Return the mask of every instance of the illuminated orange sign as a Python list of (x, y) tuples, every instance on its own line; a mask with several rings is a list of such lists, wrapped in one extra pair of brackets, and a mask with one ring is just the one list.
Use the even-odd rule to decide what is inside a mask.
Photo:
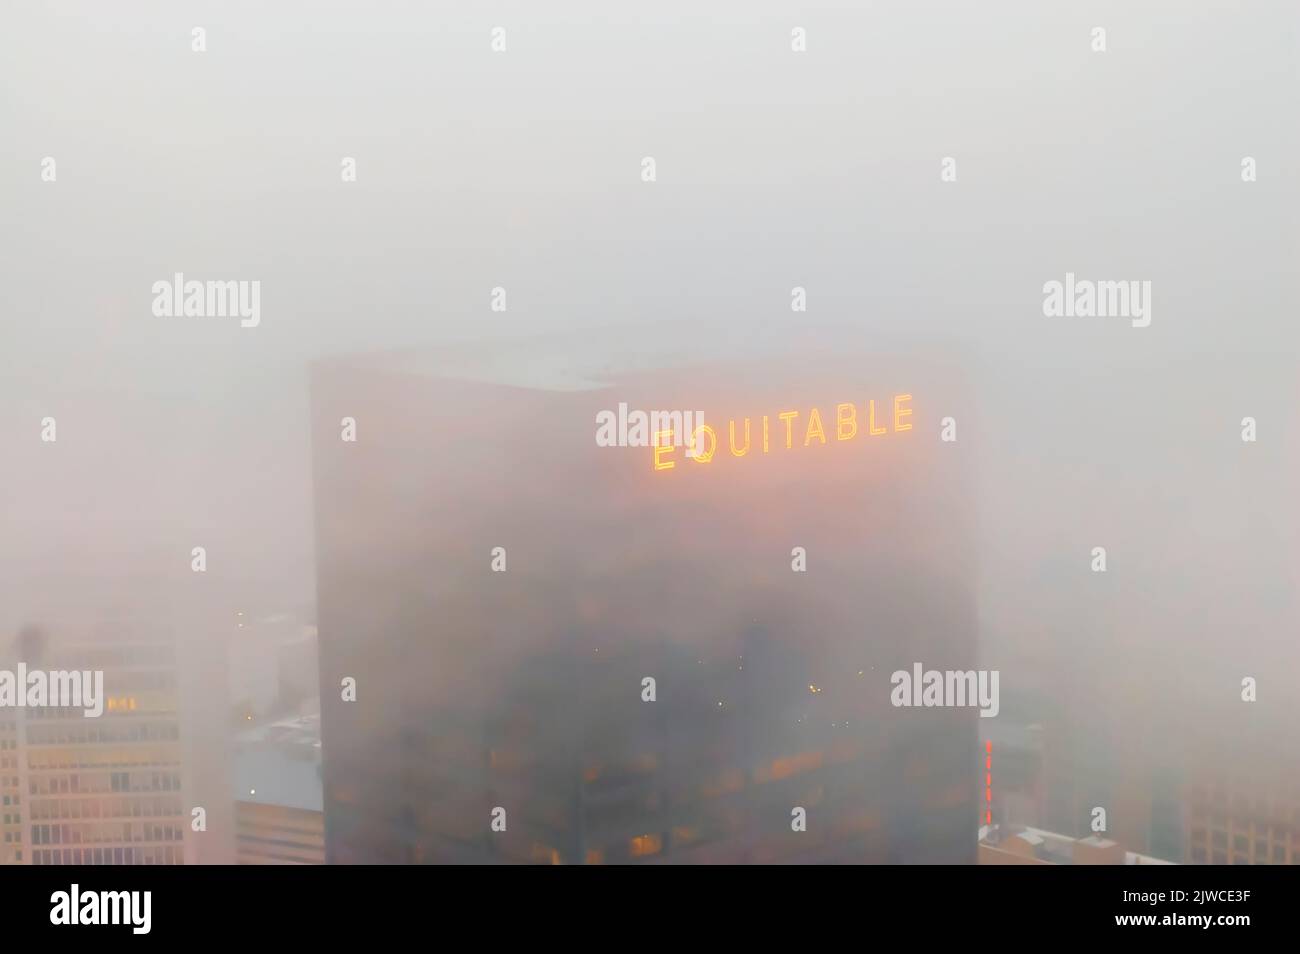
[[(911, 394), (898, 394), (892, 398), (892, 415), (886, 409), (878, 419), (875, 400), (869, 400), (863, 408), (863, 428), (859, 428), (858, 409), (853, 403), (837, 404), (833, 413), (825, 418), (816, 406), (804, 414), (797, 410), (781, 411), (775, 415), (776, 423), (767, 415), (761, 416), (761, 435), (752, 434), (750, 417), (728, 420), (725, 437), (731, 456), (739, 458), (747, 456), (752, 449), (756, 455), (771, 453), (774, 443), (779, 451), (793, 451), (797, 445), (807, 447), (814, 443), (826, 444), (831, 440), (850, 441), (860, 434), (869, 437), (912, 430)], [(699, 464), (709, 464), (719, 452), (720, 436), (710, 424), (699, 424), (686, 443), (697, 451), (688, 458)], [(653, 451), (653, 468), (657, 471), (673, 469), (677, 466), (676, 452), (682, 448), (673, 443), (673, 430), (656, 430)], [(751, 441), (761, 440), (761, 445), (751, 447)], [(834, 436), (828, 438), (828, 427)]]

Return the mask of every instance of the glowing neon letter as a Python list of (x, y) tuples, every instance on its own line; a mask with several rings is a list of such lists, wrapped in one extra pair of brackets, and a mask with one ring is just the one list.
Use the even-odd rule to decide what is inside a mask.
[(787, 411), (779, 413), (777, 417), (786, 423), (786, 449), (792, 449), (792, 422), (798, 415), (798, 411)]
[(902, 417), (909, 417), (913, 414), (911, 408), (902, 408), (901, 403), (906, 401), (909, 402), (913, 397), (909, 394), (903, 394), (894, 396), (894, 427), (895, 431), (903, 431), (912, 429), (912, 424), (901, 424)]
[[(654, 470), (675, 469), (675, 462), (670, 460), (665, 462), (661, 459), (663, 454), (670, 453), (674, 450), (673, 439), (673, 430), (656, 431), (655, 437), (654, 458)], [(662, 439), (667, 438), (667, 443)]]
[(744, 435), (745, 443), (743, 449), (737, 451), (736, 447), (734, 419), (729, 422), (729, 436), (731, 453), (737, 457), (743, 457), (748, 451), (750, 443), (750, 419), (744, 418)]
[[(717, 438), (714, 430), (710, 425), (702, 424), (692, 434), (692, 445), (695, 450), (694, 460), (700, 463), (706, 463), (711, 461), (716, 450)], [(704, 449), (700, 441), (701, 432), (708, 434), (708, 449)]]
[(887, 428), (883, 427), (877, 429), (875, 425), (875, 415), (874, 400), (869, 400), (869, 433), (872, 435), (883, 434), (887, 433)]
[(819, 411), (814, 407), (811, 411), (807, 430), (804, 443), (804, 447), (809, 445), (815, 433), (816, 437), (825, 445), (826, 439), (822, 426)]
[(852, 403), (837, 404), (837, 436), (839, 440), (848, 440), (853, 438), (857, 433), (856, 416), (856, 411)]

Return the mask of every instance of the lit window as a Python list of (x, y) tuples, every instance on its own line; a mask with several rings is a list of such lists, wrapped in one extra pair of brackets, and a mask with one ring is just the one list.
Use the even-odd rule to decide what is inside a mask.
[(632, 838), (629, 845), (631, 855), (636, 858), (658, 854), (662, 849), (662, 838), (656, 834), (647, 834)]

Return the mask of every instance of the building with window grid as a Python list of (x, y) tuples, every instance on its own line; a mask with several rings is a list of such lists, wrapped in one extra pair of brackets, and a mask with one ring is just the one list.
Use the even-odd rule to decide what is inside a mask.
[(101, 716), (87, 719), (82, 709), (26, 708), (7, 710), (0, 725), (0, 753), (5, 765), (4, 861), (14, 864), (141, 865), (185, 863), (190, 817), (183, 791), (183, 775), (175, 659), (172, 648), (165, 643), (93, 644), (42, 647), (39, 660), (26, 655), (29, 668), (103, 670), (105, 699)]

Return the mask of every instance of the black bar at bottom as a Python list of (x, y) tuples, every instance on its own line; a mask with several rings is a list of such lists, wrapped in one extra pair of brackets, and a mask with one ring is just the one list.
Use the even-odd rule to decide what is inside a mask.
[(1294, 931), (1298, 873), (1287, 867), (1082, 866), (904, 867), (853, 871), (845, 868), (679, 868), (558, 870), (465, 868), (330, 867), (0, 868), (0, 903), (7, 941), (42, 934), (54, 940), (78, 931), (82, 940), (227, 942), (320, 941), (331, 945), (439, 928), (439, 937), (496, 942), (516, 936), (539, 943), (579, 929), (597, 946), (650, 932), (666, 940), (677, 931), (734, 940), (749, 932), (759, 941), (782, 922), (806, 930), (910, 931), (923, 924), (926, 938), (950, 937), (993, 943), (1006, 932), (1041, 929), (1181, 938), (1193, 932), (1229, 940), (1256, 929)]

